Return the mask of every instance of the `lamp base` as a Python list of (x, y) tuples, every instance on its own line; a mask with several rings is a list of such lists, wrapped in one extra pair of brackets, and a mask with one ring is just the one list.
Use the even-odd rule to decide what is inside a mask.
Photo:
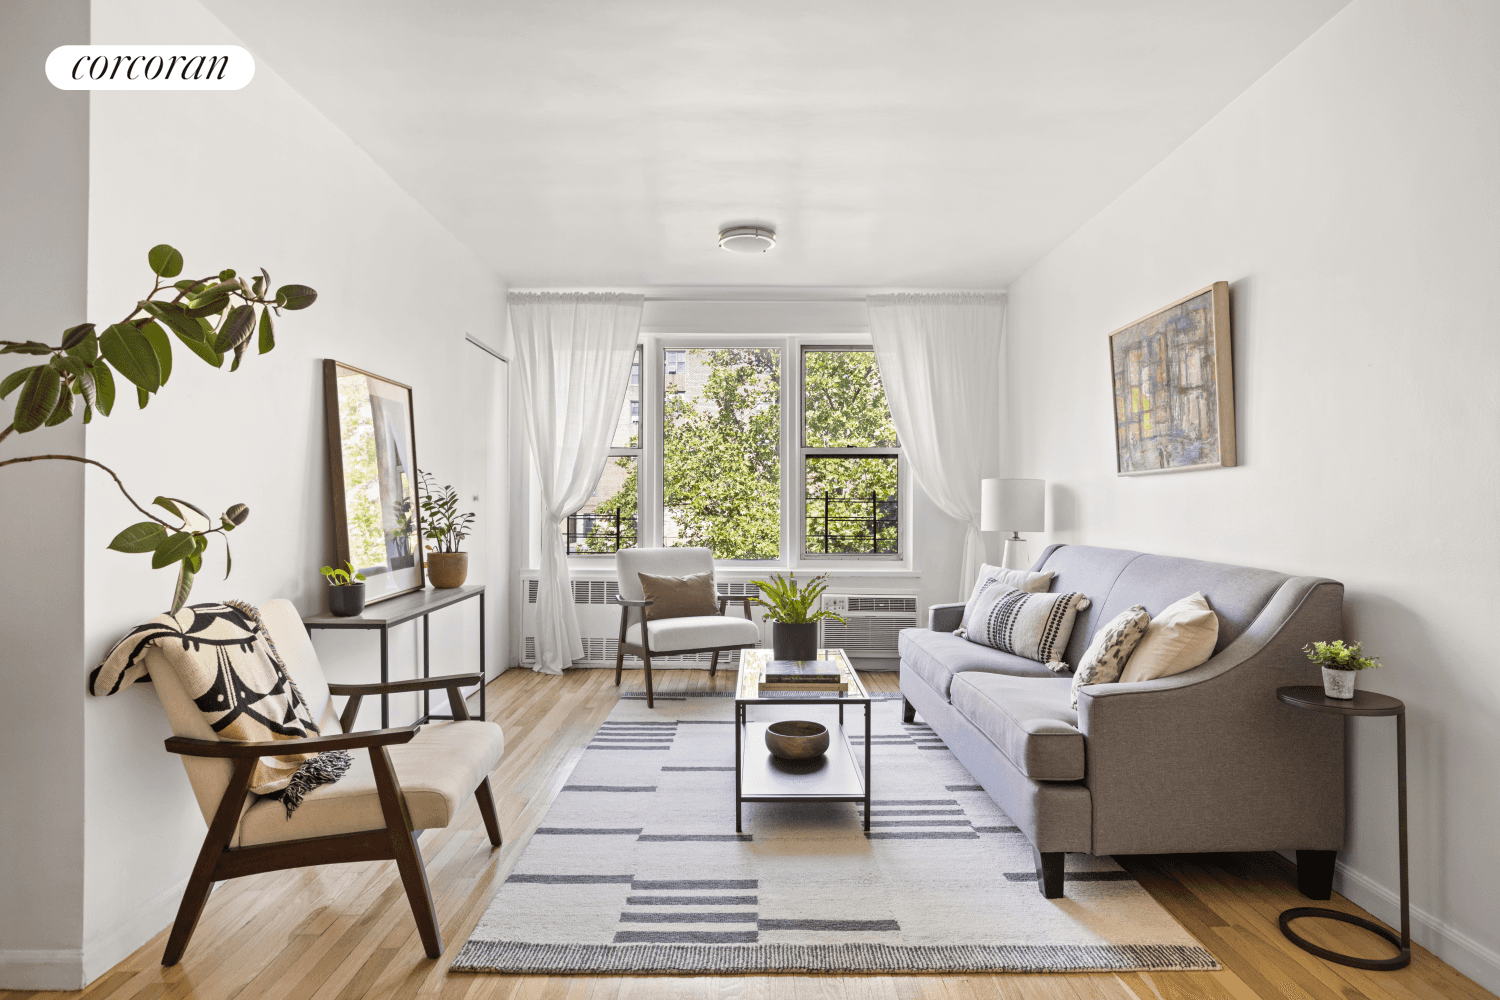
[(1005, 539), (1001, 566), (1006, 569), (1025, 570), (1030, 568), (1031, 563), (1027, 542), (1014, 532), (1012, 537)]

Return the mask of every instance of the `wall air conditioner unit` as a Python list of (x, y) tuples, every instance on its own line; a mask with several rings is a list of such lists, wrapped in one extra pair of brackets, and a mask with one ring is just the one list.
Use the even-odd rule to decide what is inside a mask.
[[(579, 666), (614, 666), (618, 645), (620, 606), (613, 601), (619, 589), (615, 580), (570, 580), (584, 651), (584, 658), (573, 662)], [(522, 603), (522, 664), (534, 665), (539, 657), (536, 642), (536, 609), (539, 581), (535, 576), (523, 576), (521, 581)], [(709, 665), (711, 653), (699, 653), (679, 656), (662, 655), (652, 657), (654, 667)], [(759, 591), (748, 583), (721, 583), (717, 584), (719, 595), (735, 596), (756, 595)], [(738, 652), (720, 655), (720, 667), (738, 670)], [(638, 657), (626, 656), (625, 667), (638, 670), (642, 664)], [(742, 605), (730, 605), (728, 614), (743, 615)], [(766, 643), (766, 630), (762, 624), (762, 645)], [(754, 619), (760, 624), (759, 608)]]
[(917, 592), (844, 594), (825, 592), (821, 598), (821, 607), (844, 618), (844, 622), (830, 618), (821, 620), (819, 641), (822, 648), (843, 648), (850, 658), (895, 659), (899, 657), (898, 634), (901, 629), (918, 626), (917, 607), (918, 596)]

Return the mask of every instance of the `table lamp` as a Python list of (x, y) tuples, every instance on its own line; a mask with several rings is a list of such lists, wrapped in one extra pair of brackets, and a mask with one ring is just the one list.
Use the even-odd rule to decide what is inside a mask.
[(1045, 481), (1038, 479), (983, 479), (981, 486), (981, 531), (1010, 531), (1012, 536), (1005, 539), (1002, 566), (1008, 569), (1028, 569), (1031, 562), (1026, 541), (1019, 536), (1020, 531), (1037, 532), (1045, 530)]

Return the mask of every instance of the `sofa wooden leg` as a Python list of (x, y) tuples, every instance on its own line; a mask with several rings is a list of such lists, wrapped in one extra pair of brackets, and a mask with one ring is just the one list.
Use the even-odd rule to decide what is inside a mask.
[(710, 671), (709, 671), (711, 679), (715, 677), (716, 673), (719, 655), (720, 650), (714, 650), (711, 655)]
[(915, 708), (903, 695), (902, 704), (902, 719), (904, 724), (912, 724), (915, 722), (916, 712)]
[(181, 958), (197, 924), (213, 885), (210, 877), (195, 872), (190, 878), (161, 961), (162, 965), (168, 967), (175, 965)]
[(1061, 852), (1040, 852), (1033, 846), (1039, 889), (1044, 897), (1050, 899), (1064, 898), (1064, 864), (1065, 854)]
[(387, 751), (385, 747), (377, 745), (369, 749), (378, 794), (389, 840), (399, 873), (425, 952), (429, 958), (438, 959), (442, 953), (442, 944), (433, 901), (420, 850), (413, 833), (410, 815)]
[(502, 846), (502, 836), (497, 817), (489, 779), (485, 777), (479, 784), (475, 790), (475, 795), (480, 813), (485, 825), (490, 842), (493, 846), (498, 847)]
[(1311, 899), (1322, 900), (1331, 900), (1333, 878), (1337, 851), (1313, 850), (1297, 850), (1298, 887), (1302, 894)]
[(616, 666), (615, 679), (615, 686), (617, 687), (621, 685), (624, 653), (624, 643), (622, 640), (618, 645)]

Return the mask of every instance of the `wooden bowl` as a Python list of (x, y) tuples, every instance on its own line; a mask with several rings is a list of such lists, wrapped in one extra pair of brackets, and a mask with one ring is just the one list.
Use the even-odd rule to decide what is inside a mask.
[(811, 721), (781, 721), (772, 724), (767, 728), (765, 738), (767, 747), (775, 757), (787, 760), (801, 760), (819, 757), (827, 751), (830, 743), (829, 733), (825, 726)]

